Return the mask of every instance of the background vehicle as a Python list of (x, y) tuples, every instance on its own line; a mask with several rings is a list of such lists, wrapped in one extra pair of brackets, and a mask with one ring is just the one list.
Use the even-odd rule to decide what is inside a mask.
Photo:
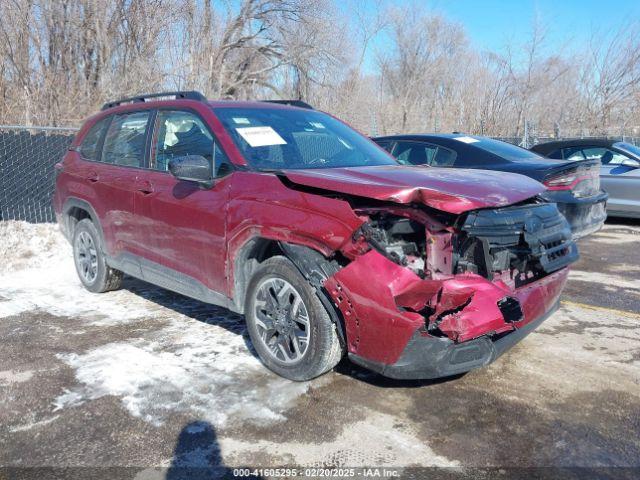
[(333, 368), (346, 350), (353, 361), (389, 376), (401, 378), (433, 378), (462, 372), (488, 364), (527, 334), (556, 309), (571, 263), (579, 256), (567, 223), (554, 205), (536, 200), (545, 187), (522, 175), (479, 171), (448, 171), (400, 166), (382, 149), (335, 118), (312, 109), (262, 102), (209, 102), (197, 92), (173, 92), (174, 100), (153, 101), (150, 95), (106, 104), (102, 112), (88, 120), (58, 168), (54, 205), (63, 231), (72, 241), (77, 272), (86, 289), (99, 293), (120, 287), (123, 272), (192, 297), (245, 314), (249, 333), (260, 358), (270, 369), (292, 380), (308, 380)]
[(551, 158), (572, 161), (576, 161), (597, 159), (601, 161), (600, 174), (601, 187), (608, 193), (607, 211), (610, 215), (617, 216), (640, 218), (640, 147), (627, 143), (604, 139), (576, 139), (551, 142), (536, 145), (530, 149), (537, 153)]
[(548, 190), (540, 195), (547, 201), (556, 203), (571, 226), (574, 238), (580, 238), (601, 228), (606, 218), (605, 207), (607, 199), (606, 193), (600, 190), (598, 171), (599, 165), (597, 159), (585, 160), (574, 162), (546, 159), (537, 154), (513, 145), (486, 137), (457, 134), (428, 134), (424, 135), (401, 135), (375, 138), (374, 140), (394, 155), (400, 163), (408, 165), (424, 165), (454, 168), (475, 168), (523, 174), (544, 183)]

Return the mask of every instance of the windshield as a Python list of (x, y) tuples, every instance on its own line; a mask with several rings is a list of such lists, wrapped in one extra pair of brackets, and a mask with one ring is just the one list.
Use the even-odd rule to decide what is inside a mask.
[(468, 140), (464, 143), (471, 143), (473, 146), (494, 154), (506, 160), (514, 162), (523, 161), (539, 160), (541, 158), (538, 154), (512, 144), (484, 137), (461, 137), (464, 138), (471, 138), (476, 141), (472, 142)]
[(215, 108), (215, 112), (251, 167), (262, 170), (351, 167), (397, 164), (394, 159), (368, 139), (339, 121), (321, 112), (309, 110), (266, 108)]
[(624, 142), (618, 142), (614, 144), (613, 145), (613, 146), (631, 154), (639, 158), (640, 158), (640, 147)]

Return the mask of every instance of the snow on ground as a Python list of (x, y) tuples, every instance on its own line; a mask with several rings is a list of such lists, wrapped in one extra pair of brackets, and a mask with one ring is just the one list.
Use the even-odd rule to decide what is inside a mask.
[[(175, 412), (192, 414), (217, 426), (224, 425), (231, 418), (261, 423), (282, 420), (281, 412), (290, 407), (298, 397), (306, 392), (310, 384), (289, 382), (267, 371), (247, 347), (241, 318), (224, 309), (204, 304), (131, 279), (128, 288), (103, 294), (93, 294), (83, 289), (76, 275), (70, 247), (55, 225), (18, 222), (0, 222), (0, 319), (25, 312), (43, 311), (58, 317), (70, 317), (83, 322), (82, 329), (74, 334), (95, 333), (95, 338), (105, 338), (107, 342), (87, 351), (63, 352), (57, 355), (60, 360), (74, 369), (77, 385), (60, 393), (52, 402), (54, 412), (105, 396), (116, 395), (132, 415), (159, 425)], [(126, 338), (110, 342), (109, 328), (130, 324)], [(138, 329), (135, 324), (149, 322), (159, 327)]]
[(0, 318), (36, 309), (40, 309), (57, 316), (81, 316), (94, 325), (116, 324), (141, 318), (153, 311), (155, 306), (146, 302), (130, 301), (131, 293), (126, 291), (113, 292), (103, 295), (93, 294), (83, 289), (77, 277), (72, 257), (72, 248), (54, 224), (34, 224), (12, 221), (2, 221), (0, 225), (0, 297), (5, 298), (0, 303)]

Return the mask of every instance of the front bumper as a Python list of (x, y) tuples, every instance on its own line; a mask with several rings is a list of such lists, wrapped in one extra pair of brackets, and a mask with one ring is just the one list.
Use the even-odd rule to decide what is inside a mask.
[(398, 379), (431, 379), (445, 377), (466, 372), (486, 366), (494, 361), (535, 329), (558, 309), (560, 301), (556, 301), (552, 308), (540, 317), (518, 329), (492, 339), (486, 336), (457, 344), (448, 338), (441, 338), (423, 335), (420, 331), (416, 331), (411, 338), (398, 361), (389, 365), (371, 361), (354, 354), (350, 353), (349, 358), (355, 363), (387, 377)]
[[(563, 268), (515, 289), (507, 286), (499, 280), (493, 282), (474, 274), (460, 274), (441, 281), (420, 279), (409, 270), (390, 261), (375, 251), (369, 251), (325, 281), (324, 287), (342, 313), (344, 321), (349, 356), (356, 363), (391, 377), (421, 379), (441, 377), (470, 370), (488, 364), (531, 331), (555, 310), (568, 277), (568, 268)], [(437, 309), (427, 318), (418, 312), (429, 298), (437, 299)], [(429, 331), (428, 326), (435, 322), (443, 335)]]

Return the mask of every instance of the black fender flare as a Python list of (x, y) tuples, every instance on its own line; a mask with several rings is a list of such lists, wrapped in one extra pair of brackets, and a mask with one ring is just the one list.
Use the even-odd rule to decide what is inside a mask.
[(344, 321), (340, 311), (336, 307), (324, 286), (325, 280), (339, 271), (340, 267), (338, 263), (334, 260), (329, 260), (319, 252), (309, 247), (278, 241), (280, 247), (287, 257), (307, 280), (315, 291), (319, 299), (327, 311), (333, 323), (335, 324), (341, 346), (346, 349), (346, 333)]
[(63, 227), (65, 235), (70, 242), (72, 239), (72, 232), (70, 222), (70, 210), (73, 208), (78, 208), (87, 212), (90, 218), (96, 227), (101, 237), (103, 247), (106, 249), (104, 233), (98, 216), (95, 210), (91, 204), (85, 200), (80, 199), (76, 197), (70, 197), (65, 200), (62, 210), (63, 222)]

